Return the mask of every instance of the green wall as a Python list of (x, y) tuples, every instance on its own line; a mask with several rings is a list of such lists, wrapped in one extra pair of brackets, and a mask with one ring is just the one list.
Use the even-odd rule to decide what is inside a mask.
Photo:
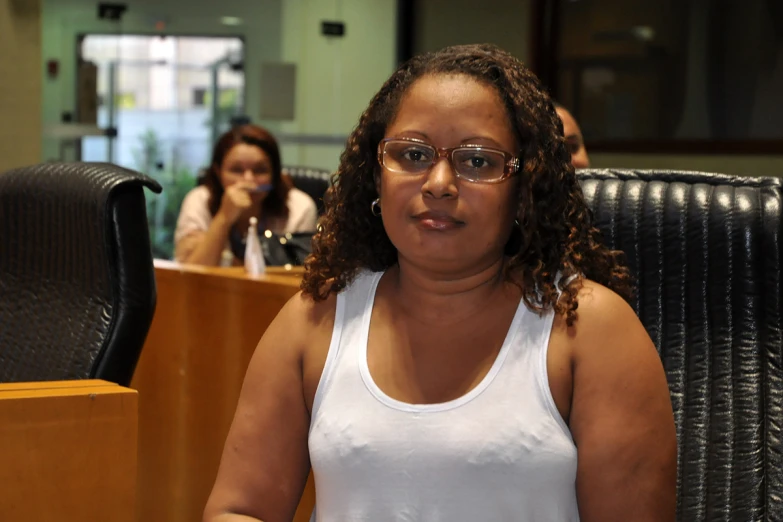
[(4, 122), (0, 128), (0, 172), (13, 168), (37, 163), (40, 153), (39, 137), (41, 133), (40, 118), (41, 78), (40, 57), (41, 25), (41, 9), (40, 0), (21, 2), (10, 0), (0, 0), (0, 113)]
[[(283, 7), (282, 56), (283, 61), (297, 64), (297, 85), (295, 101), (295, 120), (281, 124), (282, 135), (296, 135), (314, 138), (307, 144), (285, 144), (282, 152), (288, 164), (336, 169), (344, 144), (343, 139), (351, 132), (370, 100), (396, 67), (396, 0), (284, 0)], [(321, 34), (321, 23), (325, 21), (344, 21), (346, 34), (342, 37), (328, 37)]]

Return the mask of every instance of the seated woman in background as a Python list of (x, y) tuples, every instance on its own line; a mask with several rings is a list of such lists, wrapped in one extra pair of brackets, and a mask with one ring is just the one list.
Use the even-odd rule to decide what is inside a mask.
[(235, 128), (222, 135), (215, 145), (210, 166), (204, 184), (191, 190), (183, 201), (175, 233), (175, 257), (179, 262), (208, 265), (218, 265), (224, 250), (231, 249), (236, 256), (246, 236), (251, 216), (258, 218), (258, 230), (269, 230), (278, 234), (316, 231), (317, 211), (314, 201), (305, 193), (291, 186), (282, 179), (280, 154), (276, 140), (266, 129), (252, 125), (244, 125)]

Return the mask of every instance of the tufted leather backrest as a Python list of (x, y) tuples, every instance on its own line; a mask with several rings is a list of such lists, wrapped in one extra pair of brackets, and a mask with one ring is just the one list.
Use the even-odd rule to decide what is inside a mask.
[(111, 165), (78, 163), (70, 164), (51, 163), (13, 170), (0, 175), (0, 382), (59, 380), (99, 378), (125, 385), (129, 384), (154, 313), (156, 294), (143, 187), (160, 192), (160, 186), (149, 177)]
[(288, 174), (291, 178), (295, 187), (309, 195), (315, 202), (318, 210), (318, 214), (322, 215), (324, 211), (324, 203), (323, 198), (327, 190), (331, 184), (331, 172), (327, 170), (304, 167), (292, 167), (283, 167), (283, 174)]
[(611, 170), (587, 170), (577, 172), (596, 223), (610, 246), (624, 251), (639, 288), (633, 305), (659, 351), (667, 373), (679, 442), (678, 521), (689, 522), (705, 520), (748, 521), (783, 520), (783, 370), (781, 316), (781, 181), (775, 178), (746, 178), (700, 173)]

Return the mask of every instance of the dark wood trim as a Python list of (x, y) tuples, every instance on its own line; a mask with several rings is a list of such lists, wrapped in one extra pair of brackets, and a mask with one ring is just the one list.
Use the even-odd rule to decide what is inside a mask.
[(589, 153), (665, 154), (700, 155), (706, 154), (721, 155), (783, 155), (783, 139), (779, 140), (750, 140), (738, 141), (704, 140), (646, 140), (588, 141), (585, 145)]
[(540, 78), (540, 74), (542, 58), (543, 39), (544, 37), (540, 21), (542, 17), (543, 5), (546, 0), (531, 0), (531, 7), (529, 12), (530, 18), (528, 24), (529, 36), (529, 48), (530, 50), (528, 59), (525, 65), (535, 74)]
[(530, 32), (531, 36), (531, 54), (529, 67), (539, 78), (552, 97), (556, 98), (558, 93), (557, 74), (559, 63), (560, 21), (560, 0), (532, 0)]
[(403, 63), (413, 57), (414, 53), (415, 35), (415, 20), (416, 0), (397, 0), (396, 55), (398, 65)]
[[(741, 140), (688, 139), (683, 140), (641, 139), (637, 140), (605, 140), (587, 141), (586, 146), (589, 153), (647, 154), (702, 155), (783, 155), (783, 139)], [(552, 97), (557, 99), (559, 92), (558, 78), (561, 67), (570, 65), (578, 67), (589, 62), (564, 62), (560, 61), (559, 46), (561, 38), (561, 5), (565, 0), (531, 0), (530, 19), (530, 34), (531, 34), (529, 67), (539, 78)], [(637, 67), (634, 57), (624, 60), (616, 60), (615, 66), (620, 65), (630, 68)], [(569, 107), (572, 113), (578, 116), (579, 107)]]

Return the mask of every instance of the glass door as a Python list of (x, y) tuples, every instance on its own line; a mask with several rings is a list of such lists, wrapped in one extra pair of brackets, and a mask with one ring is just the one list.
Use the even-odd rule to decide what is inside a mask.
[(80, 157), (84, 161), (105, 161), (145, 173), (156, 179), (164, 188), (162, 195), (148, 194), (148, 216), (154, 257), (171, 258), (173, 253), (173, 234), (182, 199), (196, 185), (199, 174), (208, 166), (215, 137), (228, 129), (234, 120), (243, 114), (244, 100), (243, 42), (238, 38), (90, 35), (82, 38), (81, 61), (96, 64), (98, 71), (98, 126), (110, 130), (109, 137), (89, 137), (82, 140)]

